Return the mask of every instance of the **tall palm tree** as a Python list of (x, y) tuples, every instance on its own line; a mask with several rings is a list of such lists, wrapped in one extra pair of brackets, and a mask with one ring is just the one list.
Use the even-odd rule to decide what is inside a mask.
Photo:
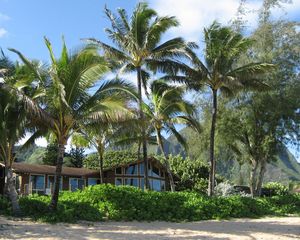
[(208, 194), (213, 195), (215, 180), (215, 172), (216, 166), (214, 154), (215, 137), (215, 133), (217, 117), (217, 103), (219, 92), (232, 97), (238, 90), (245, 89), (264, 89), (267, 87), (262, 81), (264, 74), (274, 68), (272, 64), (257, 62), (253, 62), (245, 64), (240, 64), (239, 61), (242, 55), (247, 54), (253, 41), (249, 38), (243, 37), (240, 33), (234, 32), (231, 28), (222, 26), (215, 21), (208, 29), (204, 29), (204, 40), (205, 45), (204, 56), (204, 62), (193, 51), (189, 51), (190, 59), (190, 64), (174, 62), (163, 69), (171, 73), (164, 78), (171, 80), (184, 83), (190, 88), (198, 91), (206, 87), (210, 88), (212, 95), (212, 119), (211, 121), (209, 157), (210, 165), (209, 185)]
[(186, 122), (186, 120), (194, 111), (194, 106), (184, 99), (184, 95), (185, 89), (182, 87), (177, 87), (169, 85), (165, 82), (161, 80), (156, 80), (158, 81), (153, 81), (150, 87), (151, 91), (150, 98), (150, 103), (143, 105), (143, 110), (144, 110), (147, 121), (149, 127), (154, 127), (156, 134), (157, 143), (160, 148), (162, 154), (164, 154), (164, 164), (167, 170), (168, 175), (170, 182), (171, 191), (175, 191), (175, 186), (173, 178), (168, 160), (168, 154), (164, 146), (164, 143), (162, 135), (162, 131), (171, 132), (176, 138), (180, 144), (187, 148), (186, 143), (184, 139), (176, 129), (174, 124), (182, 123)]
[(0, 161), (4, 162), (5, 168), (5, 176), (6, 178), (4, 192), (9, 196), (12, 206), (13, 213), (17, 215), (21, 213), (18, 201), (18, 196), (13, 176), (12, 166), (15, 160), (15, 154), (14, 150), (16, 145), (25, 135), (28, 124), (28, 120), (26, 112), (26, 104), (21, 100), (24, 93), (30, 94), (34, 98), (37, 96), (38, 88), (31, 86), (24, 88), (19, 86), (20, 91), (17, 95), (13, 90), (18, 84), (17, 80), (24, 81), (29, 81), (33, 78), (27, 74), (28, 70), (25, 66), (21, 66), (14, 63), (7, 58), (1, 50), (0, 63), (0, 68), (1, 86), (6, 85), (6, 88), (0, 88), (0, 157)]
[(18, 197), (15, 186), (12, 169), (12, 165), (15, 159), (14, 153), (14, 149), (19, 140), (25, 136), (25, 131), (26, 117), (24, 107), (22, 104), (18, 103), (17, 99), (11, 93), (4, 91), (0, 91), (0, 123), (1, 121), (0, 130), (0, 161), (4, 162), (5, 168), (5, 173), (6, 179), (5, 186), (5, 190), (7, 190), (8, 195), (12, 204), (12, 209), (14, 214), (19, 214), (20, 210), (18, 202)]
[[(138, 3), (132, 14), (131, 18), (129, 19), (124, 9), (118, 9), (118, 15), (114, 15), (111, 11), (105, 8), (105, 12), (111, 23), (111, 28), (105, 29), (108, 36), (116, 46), (114, 47), (108, 45), (101, 41), (94, 39), (88, 39), (88, 41), (99, 46), (104, 52), (107, 58), (115, 63), (117, 68), (122, 72), (136, 72), (137, 78), (139, 109), (140, 118), (143, 119), (144, 117), (142, 109), (142, 84), (146, 89), (146, 83), (149, 78), (149, 73), (146, 72), (146, 68), (154, 71), (159, 70), (161, 65), (173, 58), (179, 57), (184, 55), (184, 50), (187, 44), (181, 37), (171, 39), (165, 42), (161, 43), (161, 38), (166, 31), (172, 27), (178, 26), (178, 21), (173, 17), (166, 16), (162, 17), (158, 16), (155, 10), (148, 7), (147, 3)], [(143, 150), (143, 159), (146, 167), (148, 165), (147, 154), (147, 144), (145, 134), (145, 125), (142, 129), (143, 142), (142, 140)], [(145, 167), (145, 187), (148, 188), (148, 169)]]
[[(43, 129), (45, 128), (55, 136), (58, 147), (58, 155), (56, 165), (55, 180), (54, 189), (49, 207), (52, 210), (56, 210), (58, 201), (59, 187), (65, 148), (68, 140), (74, 132), (78, 132), (87, 121), (109, 122), (109, 113), (118, 105), (120, 101), (116, 101), (110, 97), (108, 93), (112, 94), (121, 90), (125, 91), (133, 94), (133, 89), (131, 85), (119, 80), (107, 81), (102, 82), (96, 91), (91, 91), (92, 87), (97, 87), (96, 83), (108, 70), (108, 66), (103, 57), (99, 56), (95, 48), (85, 48), (81, 50), (69, 53), (64, 42), (61, 54), (59, 58), (55, 58), (50, 41), (45, 38), (45, 43), (48, 49), (51, 61), (50, 65), (47, 69), (46, 77), (42, 77), (40, 73), (40, 69), (33, 66), (18, 50), (10, 49), (17, 54), (32, 71), (32, 74), (37, 78), (42, 90), (43, 94), (39, 102), (36, 102), (36, 106), (46, 117), (42, 119), (38, 117), (34, 118), (35, 123)], [(37, 131), (32, 138), (38, 137), (41, 132)], [(123, 93), (115, 96), (123, 97)]]

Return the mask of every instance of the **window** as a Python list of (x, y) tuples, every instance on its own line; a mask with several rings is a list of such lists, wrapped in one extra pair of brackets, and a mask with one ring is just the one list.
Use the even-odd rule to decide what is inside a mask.
[(83, 188), (84, 190), (85, 184), (85, 180), (83, 179), (78, 179), (78, 189), (82, 190)]
[(139, 187), (139, 183), (138, 178), (125, 178), (124, 181), (124, 185), (135, 186), (135, 187)]
[(139, 175), (145, 176), (144, 175), (144, 163), (140, 163), (142, 164), (139, 164)]
[(83, 189), (85, 185), (85, 181), (84, 179), (76, 178), (70, 178), (69, 181), (70, 190), (73, 191), (75, 191), (79, 189), (81, 190)]
[(115, 174), (120, 174), (118, 175), (122, 174), (122, 169), (123, 168), (119, 167), (115, 169)]
[(128, 175), (137, 175), (138, 173), (138, 165), (134, 164), (136, 165), (131, 165), (125, 168), (125, 174)]
[(122, 185), (122, 178), (116, 178), (115, 181), (115, 185), (117, 186)]
[(21, 176), (17, 175), (16, 174), (15, 181), (16, 190), (19, 191), (21, 186), (20, 183), (20, 177)]
[(141, 178), (140, 181), (140, 187), (143, 191), (144, 189), (144, 178)]
[(152, 176), (155, 177), (160, 177), (160, 172), (159, 168), (155, 167), (157, 166), (152, 165)]
[[(55, 180), (55, 176), (51, 175), (48, 175), (47, 182), (47, 188), (52, 189), (54, 189)], [(60, 190), (62, 190), (63, 182), (62, 177), (60, 177)]]
[(152, 176), (152, 172), (151, 165), (149, 162), (148, 167), (148, 176)]
[(97, 184), (98, 179), (96, 178), (88, 178), (88, 186), (98, 185)]
[(152, 182), (152, 190), (157, 191), (161, 191), (161, 181), (156, 179), (151, 180)]
[(30, 178), (31, 189), (34, 191), (39, 190), (44, 190), (45, 188), (45, 176), (43, 175), (31, 175)]
[[(145, 176), (144, 169), (144, 163), (140, 163), (142, 164), (139, 164), (139, 175), (144, 176)], [(149, 162), (148, 172), (148, 176), (153, 176), (151, 175), (152, 173), (151, 166)]]

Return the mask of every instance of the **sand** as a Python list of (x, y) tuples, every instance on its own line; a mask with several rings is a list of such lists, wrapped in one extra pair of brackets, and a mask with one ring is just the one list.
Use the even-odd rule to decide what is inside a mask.
[(265, 218), (259, 219), (240, 219), (217, 221), (206, 221), (182, 223), (158, 222), (102, 222), (96, 223), (86, 222), (82, 222), (78, 224), (54, 224), (54, 225), (23, 220), (8, 219), (4, 217), (0, 217), (0, 239), (92, 239), (113, 240), (162, 239), (190, 239), (235, 240), (254, 240), (258, 239), (262, 240), (293, 240), (300, 239), (300, 217)]

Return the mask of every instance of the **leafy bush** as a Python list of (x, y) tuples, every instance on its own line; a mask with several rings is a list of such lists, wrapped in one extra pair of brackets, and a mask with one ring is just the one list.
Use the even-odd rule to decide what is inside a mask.
[(35, 220), (40, 220), (48, 222), (75, 222), (79, 220), (95, 221), (99, 221), (103, 219), (103, 216), (100, 211), (89, 202), (80, 200), (78, 193), (66, 192), (61, 194), (59, 201), (58, 208), (56, 212), (50, 212), (48, 206), (50, 202), (50, 196), (45, 196), (33, 195), (25, 197), (20, 198), (20, 206), (23, 213), (27, 216), (31, 217)]
[(215, 194), (218, 196), (226, 196), (233, 195), (235, 193), (234, 186), (232, 185), (228, 182), (222, 182), (218, 184), (215, 188)]
[[(48, 205), (51, 197), (34, 195), (20, 198), (20, 203), (23, 214), (36, 220), (52, 222), (75, 222), (79, 220), (98, 221), (106, 219), (111, 220), (124, 220), (153, 221), (157, 220), (166, 221), (193, 221), (211, 219), (219, 219), (235, 217), (259, 217), (265, 215), (274, 215), (281, 214), (300, 213), (300, 194), (297, 194), (254, 199), (237, 195), (225, 197), (216, 197), (210, 198), (205, 195), (193, 192), (157, 192), (151, 191), (145, 192), (137, 188), (126, 186), (116, 186), (105, 184), (85, 188), (83, 191), (71, 192), (62, 192), (59, 198), (58, 210), (53, 213), (49, 212)], [(4, 205), (8, 206), (6, 201)]]
[(0, 214), (10, 214), (11, 212), (11, 207), (10, 203), (6, 197), (2, 196), (0, 196)]
[(264, 185), (264, 189), (266, 189), (270, 191), (270, 195), (272, 196), (277, 195), (281, 196), (290, 194), (289, 193), (289, 191), (288, 187), (280, 183), (276, 182), (270, 182)]

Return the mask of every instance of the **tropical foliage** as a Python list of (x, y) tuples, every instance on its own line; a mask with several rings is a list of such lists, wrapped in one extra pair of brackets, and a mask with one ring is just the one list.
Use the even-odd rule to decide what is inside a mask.
[[(53, 213), (49, 212), (47, 207), (50, 201), (49, 196), (40, 196), (36, 195), (20, 198), (20, 205), (26, 216), (29, 216), (36, 220), (40, 220), (50, 222), (75, 222), (80, 220), (99, 221), (106, 219), (112, 220), (133, 221), (131, 220), (144, 221), (195, 221), (211, 219), (225, 219), (235, 217), (243, 218), (248, 217), (261, 217), (267, 215), (274, 215), (299, 214), (300, 200), (299, 194), (295, 195), (276, 196), (269, 198), (260, 198), (254, 199), (237, 195), (226, 197), (217, 197), (211, 198), (197, 193), (187, 192), (161, 192), (143, 191), (133, 187), (118, 187), (110, 185), (100, 185), (91, 187), (82, 191), (74, 192), (64, 192), (60, 195), (60, 199), (58, 207), (59, 211)], [(9, 211), (7, 202), (4, 201), (0, 206), (0, 212), (5, 212)], [(2, 203), (1, 197), (0, 202)]]
[[(242, 166), (247, 165), (251, 168), (248, 182), (253, 196), (260, 196), (268, 164), (276, 160), (278, 153), (287, 146), (299, 146), (300, 139), (299, 122), (299, 73), (300, 59), (298, 23), (282, 20), (274, 22), (271, 17), (272, 8), (281, 4), (281, 0), (264, 0), (259, 16), (259, 26), (246, 38), (243, 33), (243, 21), (240, 17), (230, 25), (224, 26), (216, 22), (204, 29), (204, 48), (200, 54), (197, 44), (186, 42), (181, 36), (163, 41), (168, 30), (179, 25), (175, 16), (160, 16), (145, 3), (138, 3), (130, 17), (124, 9), (118, 9), (116, 14), (105, 7), (105, 12), (111, 26), (105, 30), (112, 45), (93, 38), (84, 39), (87, 43), (83, 48), (69, 51), (64, 41), (59, 57), (55, 55), (49, 40), (44, 38), (50, 61), (46, 63), (27, 59), (19, 50), (9, 49), (18, 56), (22, 63), (13, 63), (2, 53), (0, 59), (0, 159), (5, 165), (7, 181), (6, 188), (9, 194), (13, 211), (19, 213), (18, 199), (12, 179), (12, 164), (20, 155), (15, 155), (15, 151), (29, 147), (38, 137), (45, 137), (50, 144), (43, 158), (44, 163), (56, 166), (54, 190), (51, 198), (43, 196), (31, 196), (20, 199), (21, 208), (26, 215), (41, 219), (42, 214), (48, 221), (91, 220), (109, 219), (126, 220), (195, 220), (216, 218), (260, 216), (266, 214), (299, 213), (299, 196), (289, 194), (284, 187), (275, 184), (267, 186), (281, 197), (251, 199), (238, 196), (208, 198), (200, 193), (213, 196), (216, 182), (216, 171), (222, 167), (228, 170), (231, 162), (238, 162), (240, 182), (243, 176)], [(198, 193), (156, 193), (130, 188), (119, 188), (108, 185), (88, 188), (81, 192), (59, 194), (59, 184), (63, 163), (98, 169), (103, 182), (103, 168), (140, 159), (142, 151), (144, 164), (148, 166), (148, 156), (151, 146), (168, 171), (171, 189), (197, 191)], [(136, 74), (137, 89), (131, 84), (122, 79), (124, 74)], [(174, 140), (181, 156), (171, 156), (170, 139)], [(31, 136), (22, 148), (15, 146), (28, 132)], [(83, 148), (94, 148), (97, 152), (84, 159)], [(65, 151), (66, 145), (71, 143), (76, 146), (68, 157)], [(148, 167), (144, 169), (145, 182), (148, 186)], [(48, 212), (48, 206), (52, 210), (58, 209), (60, 213)], [(194, 102), (188, 101), (192, 91)], [(127, 148), (131, 151), (113, 151)], [(173, 174), (180, 178), (174, 182)], [(2, 198), (6, 211), (8, 205)], [(242, 4), (238, 12), (243, 13)], [(110, 79), (105, 77), (116, 75)]]

